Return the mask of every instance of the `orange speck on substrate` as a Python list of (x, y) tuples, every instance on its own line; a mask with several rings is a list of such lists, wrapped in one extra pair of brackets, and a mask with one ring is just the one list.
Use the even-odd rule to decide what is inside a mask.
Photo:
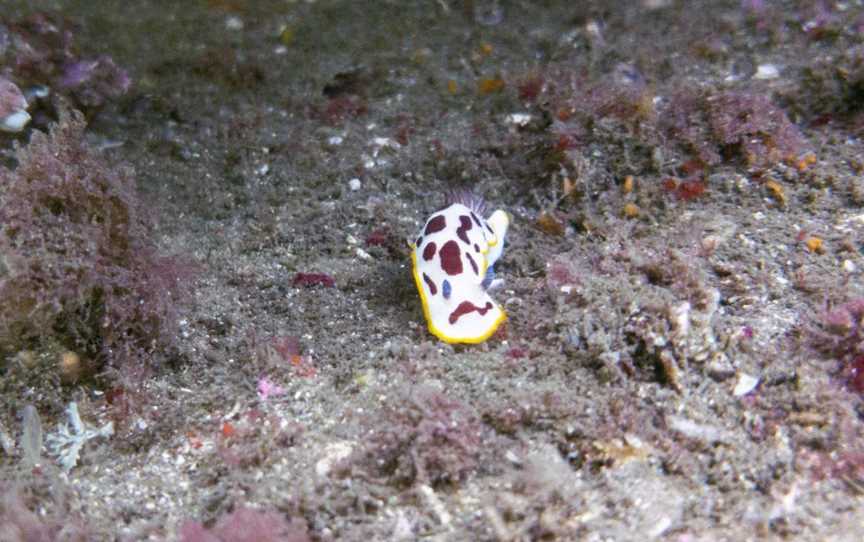
[(541, 76), (535, 76), (523, 81), (518, 87), (519, 98), (524, 101), (535, 101), (543, 90), (544, 80)]
[(781, 184), (770, 178), (766, 183), (766, 187), (768, 190), (772, 198), (777, 201), (781, 205), (786, 205), (786, 198), (784, 190)]
[(538, 217), (536, 223), (541, 230), (548, 234), (559, 236), (563, 235), (565, 230), (564, 225), (553, 214), (543, 211)]
[(573, 108), (567, 108), (565, 107), (558, 110), (556, 114), (557, 119), (562, 122), (567, 121), (571, 117), (574, 112)]
[(202, 441), (195, 433), (190, 431), (186, 433), (186, 437), (189, 439), (190, 445), (193, 449), (200, 449), (203, 445)]
[(701, 160), (695, 159), (691, 159), (681, 165), (679, 169), (684, 176), (688, 176), (700, 172), (704, 170), (704, 164)]
[(704, 194), (707, 188), (707, 184), (702, 179), (693, 179), (680, 181), (672, 176), (663, 180), (661, 185), (663, 190), (673, 194), (678, 200), (687, 201), (694, 199)]
[(703, 195), (706, 190), (707, 186), (705, 182), (700, 180), (688, 180), (680, 183), (675, 190), (675, 195), (679, 200), (688, 201)]
[(478, 90), (481, 94), (486, 95), (499, 92), (503, 90), (505, 86), (504, 80), (499, 77), (487, 78), (481, 79), (478, 83)]
[(557, 152), (562, 152), (567, 150), (577, 148), (577, 141), (571, 136), (567, 134), (561, 134), (559, 137), (554, 149)]
[(636, 204), (632, 203), (628, 203), (623, 206), (623, 213), (626, 218), (637, 218), (640, 212), (640, 208)]
[(824, 252), (823, 242), (822, 239), (814, 236), (810, 236), (805, 242), (806, 246), (810, 252), (820, 254)]
[(805, 171), (809, 166), (813, 165), (816, 161), (816, 157), (814, 153), (809, 153), (798, 159), (796, 165), (796, 169), (800, 172)]
[(492, 54), (493, 50), (494, 50), (492, 45), (484, 42), (480, 46), (480, 53), (486, 56)]
[(237, 432), (233, 425), (229, 422), (224, 422), (221, 429), (222, 436), (225, 438), (230, 438)]
[(623, 194), (628, 194), (633, 191), (635, 182), (633, 175), (627, 175), (624, 179), (621, 190)]
[(669, 192), (673, 192), (677, 189), (679, 182), (677, 179), (670, 177), (662, 180), (662, 187), (664, 191)]
[(450, 79), (452, 80), (448, 80), (447, 85), (447, 89), (450, 94), (456, 94), (458, 91), (458, 85), (455, 80)]

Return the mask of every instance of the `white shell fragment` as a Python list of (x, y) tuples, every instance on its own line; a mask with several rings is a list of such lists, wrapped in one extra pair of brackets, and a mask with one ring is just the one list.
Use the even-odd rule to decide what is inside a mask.
[(450, 343), (480, 343), (489, 338), (506, 318), (505, 311), (489, 296), (488, 289), (494, 278), (493, 265), (502, 254), (505, 236), (509, 225), (509, 218), (505, 211), (497, 210), (487, 220), (481, 216), (480, 206), (456, 202), (428, 218), (412, 247), (413, 274), (430, 332), (441, 340)]
[(506, 123), (520, 127), (524, 127), (528, 125), (533, 119), (532, 115), (527, 113), (513, 113), (506, 116), (505, 119)]
[(31, 119), (30, 115), (26, 111), (20, 110), (1, 119), (0, 120), (0, 130), (7, 132), (19, 132), (28, 124)]
[(737, 381), (732, 393), (736, 397), (740, 397), (746, 395), (755, 389), (761, 379), (749, 375), (745, 373), (739, 373)]
[(11, 81), (0, 76), (0, 131), (9, 132), (20, 132), (27, 124), (32, 119), (26, 110), (28, 104), (21, 90)]
[(724, 442), (728, 442), (731, 438), (727, 431), (711, 425), (698, 423), (686, 418), (679, 416), (673, 415), (667, 417), (667, 424), (669, 428), (689, 438), (707, 443)]
[(757, 67), (757, 70), (753, 77), (759, 80), (769, 80), (778, 78), (780, 74), (778, 67), (772, 64), (762, 64)]

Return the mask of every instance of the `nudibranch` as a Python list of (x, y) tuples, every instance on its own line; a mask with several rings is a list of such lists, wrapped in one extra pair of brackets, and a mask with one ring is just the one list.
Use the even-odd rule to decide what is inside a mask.
[(489, 338), (506, 318), (505, 311), (489, 296), (488, 289), (494, 278), (493, 266), (502, 254), (505, 236), (509, 225), (509, 216), (504, 210), (496, 210), (487, 219), (483, 217), (485, 206), (479, 198), (462, 195), (443, 209), (433, 213), (425, 223), (419, 235), (411, 246), (413, 274), (430, 332), (441, 340), (450, 343), (480, 343)]

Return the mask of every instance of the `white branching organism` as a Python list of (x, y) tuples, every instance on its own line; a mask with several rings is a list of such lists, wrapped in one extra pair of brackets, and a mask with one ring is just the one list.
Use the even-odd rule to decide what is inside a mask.
[(87, 427), (80, 418), (78, 411), (77, 403), (71, 401), (66, 410), (69, 424), (63, 423), (58, 426), (57, 432), (49, 434), (46, 439), (46, 443), (52, 454), (57, 457), (59, 463), (64, 471), (68, 472), (75, 467), (78, 461), (80, 452), (85, 443), (90, 440), (99, 437), (109, 438), (113, 433), (113, 422), (109, 422), (99, 429)]

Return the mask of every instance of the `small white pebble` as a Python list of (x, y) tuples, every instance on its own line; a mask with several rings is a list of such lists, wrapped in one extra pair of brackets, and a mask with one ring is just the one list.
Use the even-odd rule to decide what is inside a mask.
[(523, 462), (521, 458), (519, 457), (517, 453), (512, 450), (507, 450), (505, 453), (505, 459), (512, 464), (516, 466), (521, 466)]
[(352, 451), (352, 446), (347, 442), (336, 442), (329, 445), (323, 450), (322, 457), (315, 465), (315, 473), (322, 477), (327, 476), (336, 462), (349, 456)]
[(362, 184), (359, 178), (353, 178), (349, 180), (349, 186), (350, 190), (355, 191), (359, 191), (362, 186)]
[(842, 264), (844, 271), (848, 273), (853, 273), (856, 271), (856, 267), (854, 263), (850, 260), (849, 259), (845, 259)]
[(654, 539), (660, 536), (669, 529), (673, 522), (672, 519), (666, 516), (664, 516), (657, 519), (653, 527), (649, 529), (647, 534), (649, 539)]
[(376, 151), (383, 148), (387, 147), (397, 149), (401, 146), (398, 142), (393, 139), (384, 137), (374, 137), (371, 142), (372, 146), (376, 148)]
[(770, 64), (762, 64), (757, 67), (757, 70), (753, 77), (759, 80), (766, 80), (775, 79), (779, 77), (779, 70), (776, 65)]
[(30, 115), (25, 110), (19, 110), (0, 120), (0, 131), (11, 132), (18, 132), (22, 130), (31, 119)]
[(634, 448), (641, 448), (646, 447), (644, 443), (640, 438), (633, 434), (628, 433), (624, 435), (624, 439), (627, 444)]
[(602, 33), (601, 28), (599, 23), (591, 19), (585, 26), (585, 30), (589, 37), (593, 39), (602, 39)]
[(47, 98), (50, 93), (50, 88), (44, 85), (36, 85), (29, 88), (25, 91), (25, 97), (29, 99), (33, 98), (42, 99)]
[(369, 260), (373, 259), (371, 255), (367, 252), (361, 248), (357, 248), (355, 252), (358, 257), (365, 260)]
[(686, 418), (672, 415), (667, 417), (667, 424), (669, 428), (689, 438), (706, 442), (721, 442), (728, 441), (730, 437), (728, 433), (722, 429), (711, 425), (698, 423)]
[(333, 146), (337, 146), (342, 144), (344, 140), (345, 139), (341, 136), (338, 135), (329, 137), (327, 141), (329, 145)]
[(690, 317), (691, 307), (690, 303), (685, 301), (677, 305), (672, 305), (668, 307), (668, 319), (677, 337), (684, 337), (689, 333), (690, 323)]
[(733, 396), (740, 397), (746, 395), (755, 389), (761, 379), (751, 376), (745, 373), (739, 373), (737, 382), (733, 391)]
[(509, 115), (504, 119), (507, 123), (521, 127), (523, 127), (530, 123), (533, 117), (529, 114), (525, 113), (514, 113)]
[(437, 516), (440, 524), (446, 531), (451, 524), (452, 518), (450, 514), (442, 502), (431, 487), (425, 484), (423, 484), (418, 487), (418, 493), (424, 497), (428, 506), (432, 509)]
[(269, 171), (269, 165), (267, 164), (262, 164), (257, 170), (258, 175), (262, 176), (267, 174)]
[(234, 16), (228, 16), (225, 21), (225, 29), (235, 31), (241, 30), (244, 28), (244, 24), (241, 18)]

